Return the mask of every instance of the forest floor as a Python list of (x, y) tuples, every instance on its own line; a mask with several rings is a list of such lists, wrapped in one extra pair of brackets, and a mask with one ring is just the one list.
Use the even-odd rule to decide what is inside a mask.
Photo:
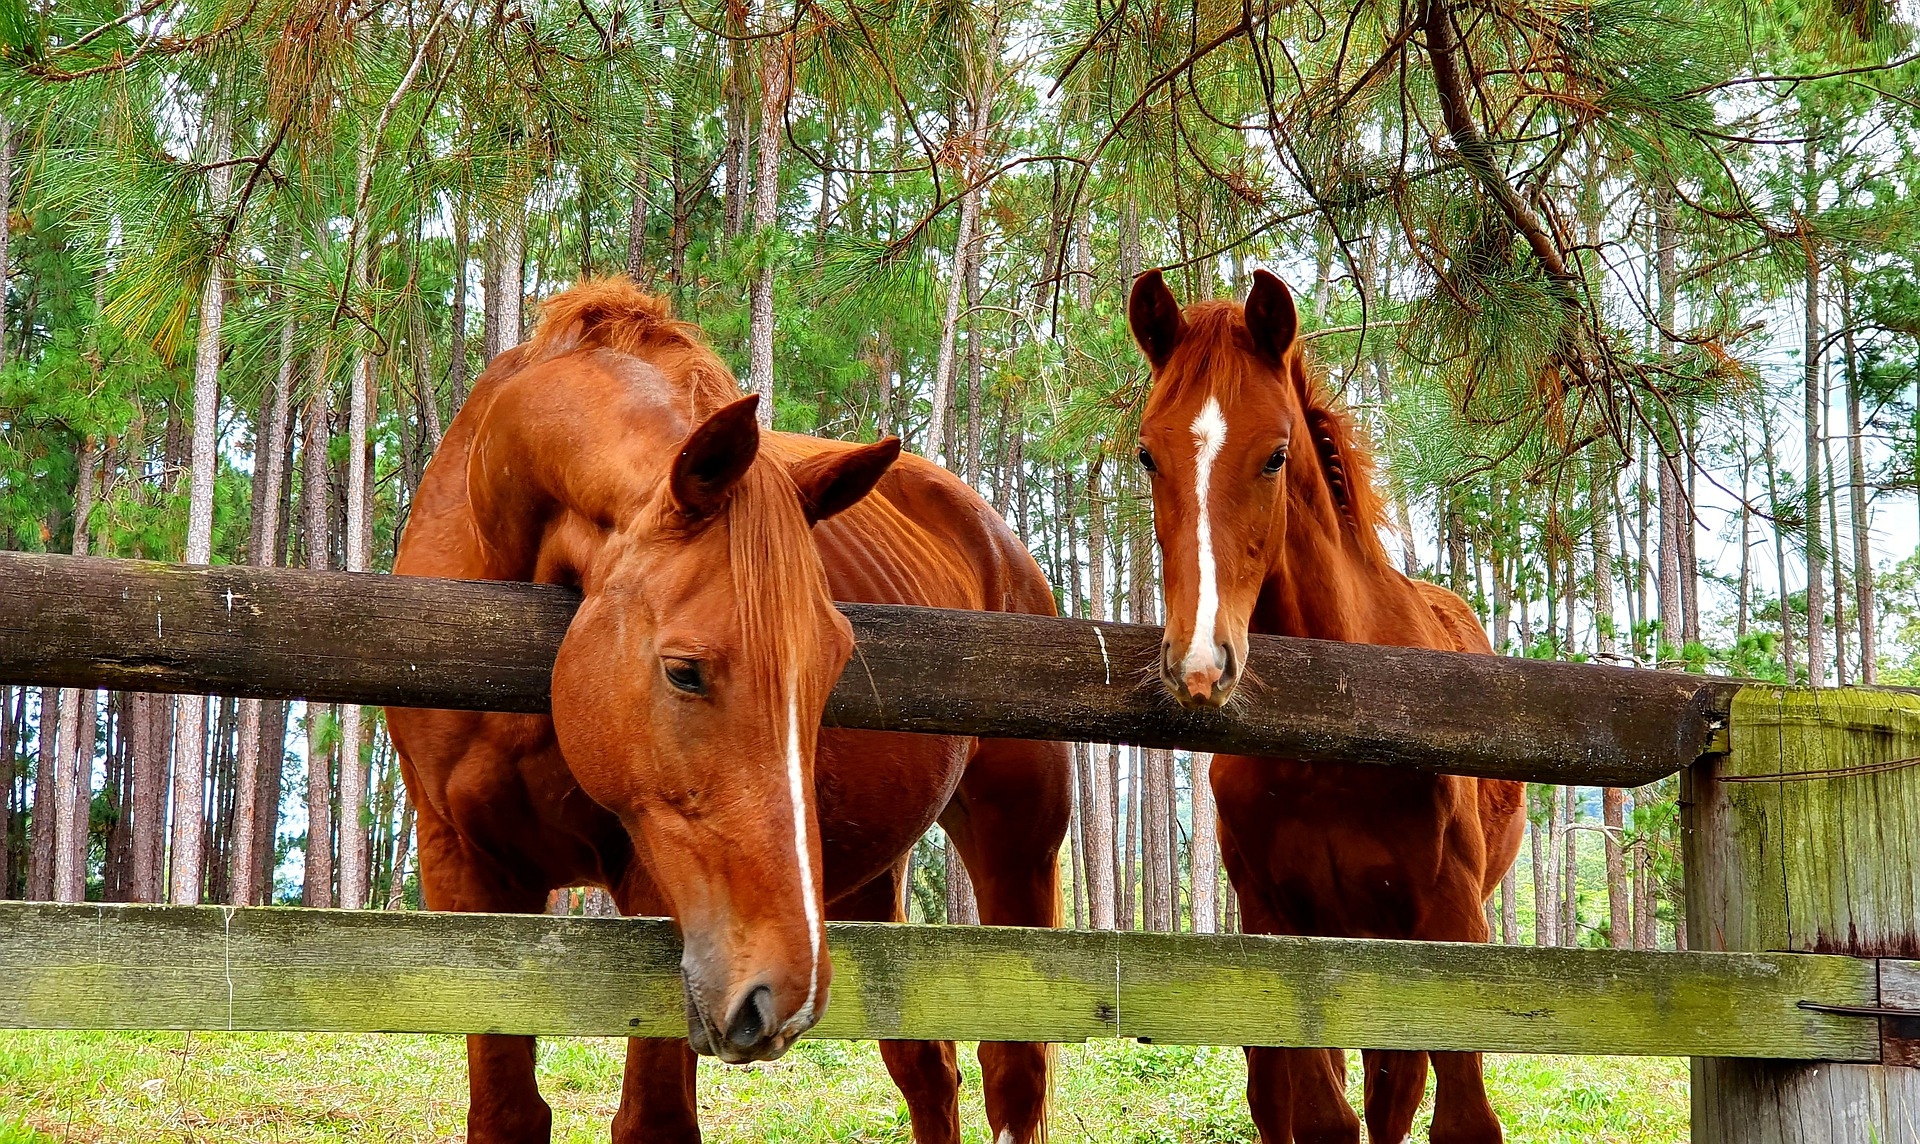
[[(463, 1137), (464, 1055), (462, 1040), (447, 1036), (0, 1032), (0, 1144), (50, 1144), (57, 1141), (162, 1142), (456, 1141)], [(1253, 1141), (1255, 1136), (1243, 1103), (1244, 1063), (1238, 1049), (1196, 1049), (1108, 1041), (1062, 1048), (1058, 1057), (1052, 1140), (1122, 1144)], [(907, 1117), (873, 1044), (807, 1041), (779, 1062), (736, 1069), (701, 1061), (701, 1116), (708, 1141), (909, 1142)], [(1490, 1094), (1513, 1142), (1680, 1142), (1687, 1138), (1687, 1071), (1684, 1059), (1488, 1057)], [(555, 1141), (604, 1141), (618, 1097), (624, 1046), (615, 1040), (542, 1040), (539, 1052), (540, 1085), (555, 1113)], [(964, 1052), (963, 1115), (969, 1141), (986, 1139), (977, 1062)]]

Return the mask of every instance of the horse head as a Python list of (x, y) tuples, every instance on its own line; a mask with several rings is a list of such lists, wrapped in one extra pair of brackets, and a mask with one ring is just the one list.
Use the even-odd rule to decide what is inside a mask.
[(1129, 324), (1152, 369), (1152, 388), (1143, 412), (1138, 460), (1150, 475), (1155, 529), (1161, 551), (1167, 616), (1159, 670), (1163, 685), (1176, 700), (1188, 708), (1220, 707), (1230, 699), (1244, 672), (1252, 614), (1271, 569), (1283, 559), (1289, 512), (1289, 468), (1297, 465), (1295, 444), (1307, 438), (1309, 401), (1297, 343), (1298, 317), (1290, 292), (1277, 277), (1257, 270), (1247, 302), (1209, 301), (1182, 309), (1157, 270), (1136, 280), (1129, 301)]
[(821, 849), (812, 782), (815, 744), (824, 706), (854, 647), (849, 624), (833, 605), (809, 527), (864, 497), (900, 452), (896, 439), (786, 463), (762, 450), (753, 396), (724, 405), (693, 426), (674, 451), (656, 450), (654, 483), (632, 511), (598, 524), (603, 538), (581, 569), (582, 604), (560, 648), (553, 678), (552, 716), (558, 743), (582, 789), (624, 824), (641, 865), (681, 928), (689, 1040), (696, 1050), (732, 1062), (776, 1058), (816, 1021), (826, 1004), (832, 969), (824, 946)]

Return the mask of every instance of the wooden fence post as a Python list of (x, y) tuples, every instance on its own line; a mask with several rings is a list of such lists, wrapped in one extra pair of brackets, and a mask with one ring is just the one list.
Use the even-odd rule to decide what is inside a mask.
[[(1826, 952), (1880, 958), (1881, 1006), (1906, 1006), (1898, 980), (1911, 980), (1920, 959), (1920, 765), (1920, 695), (1868, 690), (1787, 690), (1756, 687), (1742, 690), (1732, 702), (1728, 753), (1709, 755), (1682, 775), (1689, 938), (1696, 950)], [(1843, 1064), (1695, 1058), (1692, 1067), (1692, 1139), (1698, 1144), (1881, 1144), (1920, 1140), (1920, 1068), (1888, 1064)], [(1902, 1059), (1897, 1040), (1917, 1022), (1863, 1015), (1861, 1022), (1882, 1022), (1883, 1060)]]

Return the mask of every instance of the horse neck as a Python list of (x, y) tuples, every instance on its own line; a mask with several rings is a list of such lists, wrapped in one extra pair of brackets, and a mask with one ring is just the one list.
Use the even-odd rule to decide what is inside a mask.
[(1284, 534), (1266, 547), (1272, 555), (1255, 612), (1253, 628), (1269, 634), (1365, 643), (1399, 643), (1418, 638), (1432, 620), (1410, 583), (1393, 568), (1377, 545), (1363, 544), (1356, 530), (1370, 525), (1352, 520), (1330, 490), (1317, 453), (1309, 452), (1301, 464), (1289, 463), (1288, 509), (1284, 515)]
[(523, 406), (516, 416), (492, 417), (473, 443), (469, 466), (469, 493), (490, 576), (579, 585), (607, 539), (651, 505), (651, 497), (686, 430), (669, 416), (649, 415), (649, 403), (622, 405), (608, 400), (595, 381), (576, 378), (541, 389), (536, 406)]

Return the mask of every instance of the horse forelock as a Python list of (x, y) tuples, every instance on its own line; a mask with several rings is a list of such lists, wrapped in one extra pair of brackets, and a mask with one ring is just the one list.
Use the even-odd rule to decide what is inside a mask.
[[(1385, 560), (1376, 530), (1384, 518), (1382, 502), (1374, 485), (1374, 465), (1370, 449), (1362, 442), (1349, 413), (1342, 408), (1308, 350), (1297, 338), (1286, 354), (1281, 368), (1294, 387), (1322, 478), (1333, 501), (1366, 551)], [(1272, 369), (1256, 355), (1242, 305), (1229, 299), (1192, 304), (1182, 312), (1186, 325), (1178, 350), (1156, 378), (1172, 398), (1188, 394), (1210, 394), (1229, 408), (1246, 388), (1270, 378)]]
[(783, 462), (764, 448), (729, 497), (725, 523), (728, 530), (730, 573), (740, 615), (743, 647), (752, 661), (750, 667), (764, 692), (783, 704), (790, 695), (802, 711), (812, 711), (834, 681), (809, 679), (808, 671), (818, 660), (820, 625), (801, 622), (815, 603), (830, 600), (824, 569), (800, 504), (798, 491)]

